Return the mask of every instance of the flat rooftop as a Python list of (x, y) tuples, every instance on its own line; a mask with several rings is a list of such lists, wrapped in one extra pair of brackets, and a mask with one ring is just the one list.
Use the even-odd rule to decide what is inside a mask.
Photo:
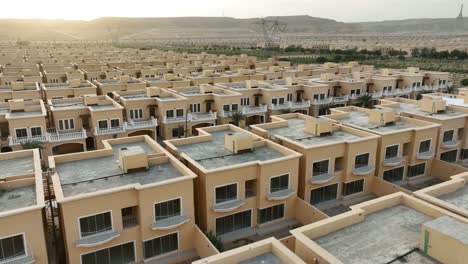
[(313, 240), (320, 246), (345, 263), (373, 264), (378, 263), (387, 263), (417, 248), (419, 243), (422, 225), (432, 220), (432, 218), (413, 209), (404, 205), (399, 205), (369, 214), (362, 222), (349, 226)]
[(468, 114), (465, 113), (447, 110), (443, 112), (432, 113), (421, 110), (420, 106), (416, 104), (399, 102), (399, 108), (395, 108), (395, 110), (399, 113), (403, 112), (410, 113), (423, 116), (429, 116), (433, 118), (438, 118), (443, 119), (445, 118), (462, 117)]
[(454, 205), (461, 208), (468, 210), (468, 185), (465, 185), (464, 187), (457, 190), (453, 192), (444, 194), (438, 197), (437, 198), (446, 202)]
[(102, 105), (88, 105), (91, 109), (93, 111), (98, 111), (109, 110), (120, 109), (115, 106), (115, 105), (111, 103), (112, 104)]
[(284, 154), (266, 146), (257, 147), (252, 151), (235, 154), (228, 150), (224, 146), (224, 135), (232, 132), (230, 129), (220, 131), (210, 132), (214, 140), (177, 146), (178, 149), (196, 161), (202, 166), (207, 169), (211, 169), (240, 164), (255, 161), (264, 161), (284, 157)]
[(239, 262), (239, 264), (286, 264), (277, 257), (272, 253), (269, 252), (246, 260)]
[(37, 201), (36, 194), (36, 188), (34, 184), (22, 187), (5, 189), (0, 189), (0, 212), (2, 212), (21, 208), (36, 205)]
[(12, 159), (0, 160), (0, 179), (1, 179), (16, 175), (21, 175), (30, 174), (34, 173), (34, 161), (33, 156), (30, 156), (26, 157), (16, 158)]
[(369, 120), (369, 116), (365, 113), (356, 111), (352, 111), (348, 113), (350, 113), (350, 117), (339, 119), (338, 121), (345, 124), (352, 125), (380, 133), (385, 133), (392, 132), (420, 127), (416, 124), (411, 123), (402, 121), (401, 119), (396, 119), (398, 120), (392, 123), (393, 124), (383, 126), (370, 123)]
[(176, 169), (172, 164), (168, 162), (160, 164), (151, 165), (148, 170), (128, 173), (123, 173), (120, 169), (118, 164), (119, 152), (120, 148), (127, 148), (137, 146), (142, 148), (148, 154), (156, 153), (149, 145), (144, 142), (129, 143), (112, 145), (113, 155), (104, 157), (86, 159), (56, 164), (56, 169), (59, 176), (62, 187), (63, 193), (65, 197), (79, 194), (90, 193), (110, 188), (114, 188), (131, 184), (139, 184), (143, 185), (153, 183), (183, 176), (181, 172)]
[(80, 109), (88, 107), (81, 101), (77, 101), (62, 103), (57, 103), (53, 101), (52, 100), (52, 105), (54, 108), (55, 109), (67, 109), (65, 110)]
[(276, 128), (268, 129), (269, 134), (281, 136), (305, 145), (311, 146), (321, 144), (326, 144), (344, 142), (353, 140), (361, 138), (360, 136), (340, 130), (327, 135), (321, 136), (316, 136), (304, 131), (305, 125), (305, 120), (300, 118), (292, 118), (287, 120), (288, 122), (288, 126)]

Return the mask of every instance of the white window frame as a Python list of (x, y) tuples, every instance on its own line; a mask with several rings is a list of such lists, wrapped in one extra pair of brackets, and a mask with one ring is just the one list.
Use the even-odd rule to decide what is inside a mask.
[(15, 138), (19, 138), (17, 136), (17, 130), (22, 130), (22, 129), (26, 130), (26, 138), (30, 137), (30, 133), (29, 135), (30, 132), (27, 127), (21, 127), (19, 128), (15, 128)]
[[(111, 222), (111, 230), (114, 231), (114, 227), (113, 214), (112, 210), (106, 210), (108, 211), (104, 211), (91, 214), (83, 216), (78, 217), (77, 220), (79, 236), (80, 239), (84, 238), (82, 236), (80, 221), (80, 219), (84, 218), (101, 214), (104, 214), (110, 212)], [(92, 252), (87, 252), (90, 253)], [(123, 244), (125, 244), (124, 242)]]
[(189, 110), (194, 113), (200, 113), (201, 111), (201, 104), (199, 103), (193, 103), (189, 104)]
[(250, 98), (248, 97), (242, 97), (241, 100), (241, 106), (249, 106), (250, 104)]
[(119, 122), (119, 126), (117, 126), (117, 127), (121, 127), (122, 125), (120, 118), (113, 118), (108, 120), (109, 126), (111, 128), (116, 128), (116, 127), (112, 127), (112, 121), (114, 120), (118, 120)]
[(2, 237), (0, 237), (0, 241), (1, 240), (13, 237), (20, 235), (21, 235), (23, 239), (23, 243), (25, 254), (20, 256), (15, 257), (7, 260), (10, 261), (21, 258), (25, 256), (29, 256), (28, 254), (28, 250), (27, 245), (26, 236), (25, 232), (20, 232), (22, 233), (16, 233), (11, 235), (7, 235)]
[(353, 169), (356, 169), (356, 157), (361, 155), (368, 154), (369, 154), (368, 161), (368, 165), (366, 166), (370, 166), (371, 155), (370, 154), (372, 153), (368, 152), (362, 152), (364, 153), (359, 153), (354, 156), (353, 165)]
[(178, 196), (180, 197), (170, 198), (165, 200), (159, 201), (153, 203), (153, 223), (156, 223), (155, 205), (158, 204), (174, 200), (179, 199), (180, 201), (180, 214), (183, 215), (183, 203), (182, 196)]
[[(184, 109), (182, 108), (176, 108), (174, 112), (174, 118), (184, 117), (185, 113), (184, 114)], [(177, 110), (182, 110), (182, 116), (178, 116), (177, 114)]]
[(44, 135), (42, 126), (32, 126), (34, 127), (29, 127), (29, 131), (28, 132), (30, 133), (30, 137), (33, 137), (32, 129), (35, 128), (40, 128), (41, 130), (41, 134), (38, 136), (35, 137), (40, 137)]
[[(213, 200), (213, 204), (216, 205), (224, 204), (232, 201), (239, 200), (239, 182), (232, 182), (230, 183), (224, 184), (222, 185), (214, 186), (213, 195), (214, 199)], [(225, 201), (220, 203), (216, 203), (216, 189), (219, 188), (227, 186), (234, 184), (236, 185), (236, 199), (231, 200), (229, 201)]]
[[(109, 129), (110, 127), (109, 120), (107, 119), (100, 119), (102, 120), (97, 120), (97, 128), (100, 129)], [(99, 124), (101, 121), (105, 121), (107, 123), (107, 127), (105, 128), (100, 128)]]
[(423, 139), (419, 141), (418, 148), (418, 153), (420, 153), (419, 150), (422, 142), (429, 140), (430, 141), (429, 150), (430, 152), (432, 148), (432, 143), (433, 139), (431, 138), (425, 138), (427, 139)]
[[(129, 109), (129, 114), (128, 112), (130, 119), (131, 120), (140, 120), (144, 119), (144, 113), (142, 108), (137, 108), (133, 109)], [(132, 117), (133, 114), (133, 119)], [(141, 112), (141, 116), (140, 114)], [(138, 119), (137, 117), (138, 115)]]
[[(383, 154), (384, 156), (384, 160), (386, 160), (386, 152), (387, 148), (395, 146), (399, 147), (397, 149), (397, 154), (396, 158), (400, 157), (401, 156), (400, 153), (400, 144), (393, 144), (391, 145), (387, 145), (385, 148), (385, 150)], [(369, 158), (370, 160), (370, 156), (369, 154)]]
[[(65, 119), (59, 119), (58, 122), (58, 127), (60, 131), (65, 131), (74, 130), (75, 128), (75, 122), (74, 118), (69, 118)], [(61, 120), (63, 123), (63, 129), (60, 128), (60, 124)], [(67, 120), (69, 128), (67, 129), (65, 128), (65, 126)], [(73, 120), (73, 127), (69, 124), (71, 124), (70, 121), (71, 120)]]
[(311, 177), (314, 177), (313, 174), (314, 171), (313, 168), (314, 163), (316, 163), (328, 160), (328, 169), (327, 173), (330, 174), (331, 172), (330, 173), (331, 168), (331, 164), (330, 159), (324, 159), (320, 160), (316, 160), (312, 161), (311, 172)]
[(291, 173), (289, 172), (287, 173), (280, 174), (273, 176), (269, 177), (268, 189), (268, 193), (271, 194), (272, 194), (271, 189), (271, 181), (273, 178), (277, 178), (285, 175), (288, 175), (288, 188), (292, 187), (291, 186)]

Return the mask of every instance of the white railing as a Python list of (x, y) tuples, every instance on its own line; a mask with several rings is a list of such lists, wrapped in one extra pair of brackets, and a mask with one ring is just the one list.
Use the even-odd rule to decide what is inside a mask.
[(332, 102), (333, 101), (333, 97), (327, 97), (329, 98), (319, 99), (315, 99), (310, 103), (313, 105), (319, 105), (328, 104)]
[(347, 102), (349, 100), (349, 96), (347, 95), (343, 96), (340, 96), (331, 98), (333, 99), (333, 102)]
[(217, 116), (216, 117), (216, 112), (211, 112), (210, 110), (210, 112), (202, 114), (203, 113), (189, 113), (188, 116), (189, 121), (193, 121), (193, 122), (211, 120), (216, 120)]
[(164, 123), (168, 123), (179, 122), (186, 121), (187, 119), (185, 115), (183, 116), (178, 116), (169, 118), (165, 116), (163, 116), (162, 122)]
[(268, 107), (272, 110), (279, 110), (293, 108), (299, 108), (310, 107), (311, 103), (311, 101), (307, 100), (308, 101), (296, 102), (290, 102), (290, 101), (283, 104), (270, 104), (270, 107)]
[(412, 92), (414, 90), (411, 88), (395, 88), (397, 89), (388, 90), (383, 92), (383, 95), (386, 96), (391, 95), (395, 95), (408, 94)]
[(101, 135), (114, 134), (126, 132), (124, 126), (120, 126), (118, 127), (105, 128), (101, 128), (95, 127), (94, 135)]
[(153, 117), (153, 119), (141, 121), (129, 120), (129, 121), (124, 123), (124, 126), (125, 130), (130, 129), (137, 129), (146, 128), (155, 127), (159, 124), (157, 124), (157, 119), (154, 119)]
[(267, 105), (263, 105), (255, 107), (246, 106), (242, 107), (241, 111), (242, 111), (243, 114), (250, 114), (261, 113), (265, 113), (267, 110)]
[(82, 131), (77, 132), (73, 132), (61, 133), (57, 132), (57, 131), (53, 133), (46, 133), (46, 137), (47, 141), (52, 142), (60, 142), (72, 140), (84, 139), (87, 137), (86, 130), (82, 129)]
[(18, 138), (11, 136), (9, 136), (8, 141), (9, 141), (9, 145), (17, 145), (24, 144), (30, 142), (43, 142), (47, 141), (45, 135), (40, 135), (42, 136), (38, 136), (24, 137)]

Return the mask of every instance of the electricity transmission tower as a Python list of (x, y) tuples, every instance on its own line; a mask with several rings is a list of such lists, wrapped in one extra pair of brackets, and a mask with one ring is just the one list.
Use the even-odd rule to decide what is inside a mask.
[(252, 23), (252, 28), (257, 32), (261, 33), (263, 36), (263, 38), (265, 49), (271, 49), (277, 47), (279, 44), (280, 39), (279, 34), (285, 31), (287, 27), (287, 23), (280, 21), (278, 16), (275, 20), (263, 18), (258, 21)]

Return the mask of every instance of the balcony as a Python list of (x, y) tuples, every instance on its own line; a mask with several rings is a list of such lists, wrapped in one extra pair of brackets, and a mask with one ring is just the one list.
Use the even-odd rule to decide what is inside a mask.
[(190, 221), (190, 217), (189, 216), (179, 215), (180, 216), (175, 216), (156, 221), (152, 223), (151, 228), (151, 229), (156, 230), (167, 230), (176, 228), (180, 226), (189, 221)]
[(221, 203), (213, 205), (212, 210), (215, 212), (229, 212), (234, 210), (244, 205), (244, 201), (240, 200), (236, 199), (238, 200), (233, 200), (226, 202)]
[(322, 105), (331, 103), (333, 101), (333, 97), (328, 97), (330, 98), (316, 99), (315, 99), (312, 101), (311, 102), (312, 105)]
[(349, 96), (345, 95), (347, 96), (343, 96), (333, 97), (333, 100), (331, 100), (335, 103), (343, 103), (348, 101), (349, 100)]
[(120, 126), (116, 127), (106, 128), (101, 128), (95, 127), (94, 135), (96, 136), (99, 135), (104, 135), (115, 134), (127, 132), (126, 131), (124, 127), (125, 126)]
[(400, 164), (403, 160), (403, 158), (401, 157), (391, 157), (393, 158), (388, 158), (384, 159), (383, 164), (385, 166), (395, 166)]
[(242, 107), (241, 110), (244, 115), (251, 114), (263, 114), (267, 112), (267, 105), (263, 105), (255, 107), (246, 106)]
[(284, 200), (286, 199), (295, 193), (293, 189), (290, 186), (289, 188), (273, 192), (268, 194), (268, 200), (276, 200), (274, 201), (280, 200)]
[(406, 94), (410, 94), (412, 92), (412, 88), (404, 88), (400, 89), (396, 88), (398, 89), (387, 90), (389, 91), (384, 91), (383, 94), (385, 96), (396, 96)]
[(334, 175), (329, 173), (325, 173), (327, 174), (316, 175), (309, 178), (309, 183), (312, 184), (322, 184), (330, 181), (336, 176)]
[(129, 120), (129, 121), (124, 123), (124, 128), (127, 130), (141, 129), (148, 128), (153, 128), (157, 127), (158, 123), (157, 124), (157, 119), (149, 119), (151, 120), (139, 121), (133, 120)]
[(365, 175), (369, 174), (373, 172), (375, 168), (371, 165), (366, 165), (368, 166), (363, 166), (358, 168), (354, 168), (352, 172), (355, 175)]
[(77, 140), (86, 139), (87, 135), (86, 130), (82, 129), (82, 131), (76, 132), (60, 132), (55, 129), (50, 129), (46, 134), (46, 140), (49, 142), (63, 142), (73, 140)]
[(165, 123), (176, 123), (188, 121), (187, 117), (185, 115), (181, 116), (169, 117), (163, 116), (162, 122)]
[(270, 104), (269, 110), (278, 110), (291, 109), (295, 109), (306, 108), (310, 107), (311, 103), (308, 99), (307, 101), (297, 102), (288, 102), (281, 104)]
[(79, 247), (92, 247), (101, 245), (110, 241), (120, 236), (120, 232), (112, 230), (108, 230), (106, 231), (101, 232), (88, 236), (84, 237), (76, 241), (76, 246)]
[(45, 135), (40, 135), (42, 136), (23, 137), (19, 138), (11, 136), (9, 136), (8, 141), (10, 146), (19, 145), (24, 144), (30, 142), (46, 142), (47, 140)]
[(457, 147), (460, 142), (459, 140), (452, 140), (448, 141), (445, 141), (441, 143), (441, 147), (447, 149)]
[(211, 121), (213, 121), (217, 119), (216, 112), (211, 112), (211, 111), (207, 113), (189, 113), (188, 116), (188, 120), (192, 122)]
[(424, 151), (426, 152), (421, 152), (417, 154), (417, 158), (420, 159), (425, 160), (430, 159), (434, 156), (434, 152), (430, 151)]

